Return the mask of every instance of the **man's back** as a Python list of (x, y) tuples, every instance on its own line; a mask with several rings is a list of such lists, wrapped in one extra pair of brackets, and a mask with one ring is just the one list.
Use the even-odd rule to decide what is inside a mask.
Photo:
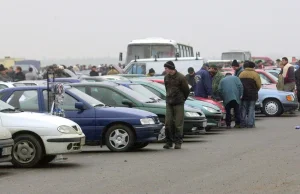
[(29, 72), (25, 74), (26, 81), (27, 80), (37, 80), (37, 75), (36, 74), (32, 72)]
[(261, 86), (261, 81), (260, 77), (257, 72), (255, 72), (254, 68), (244, 68), (246, 69), (242, 72), (241, 73), (239, 77), (243, 85), (244, 89), (243, 96), (242, 100), (255, 101), (258, 99), (258, 91), (260, 90)]
[(195, 93), (195, 96), (200, 97), (202, 97), (207, 98), (207, 97), (212, 95), (212, 79), (208, 71), (204, 69), (200, 69), (196, 74), (195, 79), (196, 84), (194, 89)]

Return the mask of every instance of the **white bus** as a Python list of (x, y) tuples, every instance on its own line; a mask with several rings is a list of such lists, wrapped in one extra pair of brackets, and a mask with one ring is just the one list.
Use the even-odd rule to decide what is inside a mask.
[(223, 52), (221, 58), (223, 60), (237, 60), (242, 61), (251, 60), (251, 52), (249, 51), (236, 50), (236, 51)]
[(127, 64), (131, 61), (137, 59), (143, 59), (156, 58), (154, 57), (161, 58), (166, 58), (175, 57), (177, 53), (178, 58), (179, 57), (194, 57), (193, 48), (193, 47), (183, 44), (177, 43), (176, 41), (162, 38), (148, 38), (144, 39), (134, 40), (129, 43), (127, 49), (126, 64)]

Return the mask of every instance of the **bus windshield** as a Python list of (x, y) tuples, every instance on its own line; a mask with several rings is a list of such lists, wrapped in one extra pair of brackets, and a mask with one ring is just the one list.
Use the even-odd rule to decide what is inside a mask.
[(245, 54), (242, 52), (225, 52), (227, 53), (222, 53), (222, 60), (234, 60), (245, 61)]

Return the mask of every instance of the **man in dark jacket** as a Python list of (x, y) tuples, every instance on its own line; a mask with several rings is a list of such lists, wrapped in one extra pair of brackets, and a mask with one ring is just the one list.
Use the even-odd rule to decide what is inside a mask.
[(250, 61), (245, 61), (244, 65), (245, 69), (244, 70), (239, 76), (244, 88), (243, 93), (241, 105), (241, 127), (255, 128), (255, 104), (258, 99), (258, 91), (260, 90), (261, 86), (261, 80), (259, 75), (255, 70), (255, 63), (254, 63)]
[(188, 83), (191, 87), (190, 91), (194, 92), (192, 91), (194, 91), (195, 83), (196, 85), (195, 79), (195, 75), (196, 75), (193, 67), (189, 67), (188, 69), (188, 73), (185, 77)]
[(168, 62), (164, 64), (166, 75), (164, 79), (166, 90), (167, 95), (166, 96), (166, 118), (165, 123), (166, 143), (164, 146), (165, 149), (169, 149), (173, 147), (173, 143), (175, 143), (175, 149), (181, 149), (181, 145), (183, 141), (182, 138), (183, 134), (184, 114), (184, 103), (189, 95), (189, 88), (186, 80), (184, 76), (180, 73), (176, 71), (174, 63), (172, 61), (168, 61)]
[(208, 63), (204, 64), (202, 68), (196, 73), (195, 80), (196, 84), (194, 90), (195, 96), (198, 97), (208, 98), (211, 99), (212, 93), (212, 78), (208, 70), (209, 69), (209, 65), (207, 64)]
[(99, 76), (99, 72), (98, 74), (96, 66), (94, 66), (91, 68), (90, 75), (91, 76)]
[(243, 66), (242, 68), (239, 63), (238, 64), (237, 60), (233, 60), (232, 65), (231, 65), (233, 70), (235, 71), (234, 76), (240, 77), (239, 76), (243, 70)]
[(7, 82), (13, 81), (12, 80), (12, 78), (8, 76), (4, 67), (1, 63), (0, 66), (0, 81)]
[(25, 75), (22, 71), (22, 68), (19, 66), (17, 66), (15, 72), (14, 78), (13, 81), (15, 82), (22, 81), (26, 80)]
[(296, 83), (297, 95), (299, 106), (299, 112), (300, 110), (300, 68), (298, 68), (295, 72), (295, 79)]

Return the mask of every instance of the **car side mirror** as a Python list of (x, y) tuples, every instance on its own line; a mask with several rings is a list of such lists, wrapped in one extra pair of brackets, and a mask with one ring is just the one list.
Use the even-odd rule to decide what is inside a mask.
[(122, 102), (123, 105), (126, 105), (130, 107), (130, 109), (133, 105), (133, 104), (130, 100), (126, 99), (123, 99)]
[(84, 103), (82, 102), (76, 102), (75, 104), (75, 108), (80, 110), (84, 110), (85, 108), (84, 107)]

